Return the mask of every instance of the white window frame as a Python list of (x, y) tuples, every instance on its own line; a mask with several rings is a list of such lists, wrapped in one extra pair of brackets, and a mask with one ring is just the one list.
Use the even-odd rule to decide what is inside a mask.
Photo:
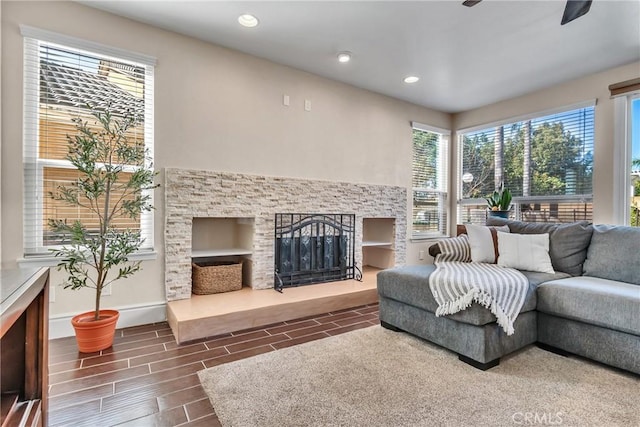
[[(56, 265), (48, 250), (55, 246), (45, 246), (43, 240), (43, 167), (48, 166), (74, 169), (67, 160), (38, 159), (39, 109), (39, 60), (34, 62), (32, 58), (39, 58), (39, 43), (52, 44), (115, 60), (133, 63), (145, 67), (145, 105), (144, 130), (145, 148), (148, 154), (147, 167), (153, 166), (154, 127), (154, 68), (157, 61), (153, 57), (81, 39), (27, 26), (20, 25), (21, 33), (24, 39), (24, 84), (23, 153), (24, 175), (23, 228), (23, 249), (25, 258), (18, 260), (20, 264), (47, 265)], [(144, 240), (144, 246), (131, 259), (155, 259), (154, 242), (154, 211), (140, 213), (140, 226), (141, 236)], [(153, 206), (153, 190), (145, 190)], [(33, 199), (37, 200), (34, 207), (28, 207)], [(124, 168), (133, 172), (134, 167)]]
[[(433, 189), (417, 187), (415, 189), (412, 184), (410, 188), (411, 208), (410, 222), (411, 226), (411, 240), (415, 241), (431, 239), (449, 236), (450, 211), (449, 194), (449, 176), (450, 154), (451, 130), (437, 127), (417, 122), (411, 122), (413, 136), (413, 129), (440, 134), (438, 156), (439, 154), (438, 165), (444, 165), (444, 170), (438, 170), (438, 174), (440, 181), (445, 183), (444, 189)], [(439, 232), (421, 232), (413, 230), (413, 195), (414, 191), (425, 191), (433, 193), (439, 193), (441, 196), (438, 208), (440, 214), (443, 213), (446, 220), (443, 221), (443, 216), (439, 215)], [(413, 137), (412, 139), (412, 159), (413, 157)], [(413, 176), (413, 163), (412, 165), (412, 178)]]
[(613, 195), (613, 223), (623, 225), (630, 225), (631, 217), (631, 194), (633, 190), (630, 175), (630, 168), (632, 157), (632, 123), (631, 118), (632, 110), (631, 106), (632, 102), (640, 98), (640, 92), (632, 92), (614, 97), (614, 166), (613, 170), (619, 172), (614, 175)]

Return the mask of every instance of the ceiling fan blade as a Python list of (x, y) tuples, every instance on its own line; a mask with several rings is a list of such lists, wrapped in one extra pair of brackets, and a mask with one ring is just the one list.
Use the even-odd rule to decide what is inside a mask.
[(482, 1), (483, 0), (466, 0), (461, 3), (465, 6), (470, 7), (474, 6)]
[(592, 0), (568, 0), (565, 7), (564, 13), (562, 18), (561, 25), (564, 25), (584, 15), (589, 11), (591, 6)]

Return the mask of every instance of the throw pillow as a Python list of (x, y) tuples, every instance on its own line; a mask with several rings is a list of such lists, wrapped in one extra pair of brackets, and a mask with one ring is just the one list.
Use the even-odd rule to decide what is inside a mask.
[(526, 234), (538, 234), (549, 233), (549, 253), (554, 270), (567, 273), (573, 276), (580, 276), (583, 272), (583, 265), (587, 256), (587, 250), (591, 241), (593, 231), (593, 227), (588, 221), (583, 221), (572, 223), (561, 224), (555, 223), (535, 223), (501, 219), (502, 218), (489, 217), (487, 221), (487, 225), (507, 225), (510, 229), (511, 233)]
[(438, 245), (440, 249), (440, 254), (437, 255), (437, 261), (452, 261), (471, 262), (470, 247), (468, 236), (464, 234), (454, 238), (444, 239), (438, 242)]
[(470, 224), (466, 224), (466, 229), (469, 239), (471, 251), (471, 258), (472, 262), (495, 263), (499, 254), (497, 242), (497, 231), (509, 233), (509, 226), (491, 227)]
[(521, 270), (531, 271), (554, 274), (555, 272), (553, 268), (549, 254), (549, 234), (515, 234), (498, 232), (499, 255), (497, 264), (501, 266), (515, 268)]

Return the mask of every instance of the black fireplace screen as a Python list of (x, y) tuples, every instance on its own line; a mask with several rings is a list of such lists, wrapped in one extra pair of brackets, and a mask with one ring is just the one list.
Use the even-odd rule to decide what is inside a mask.
[(275, 215), (275, 264), (274, 287), (279, 292), (283, 288), (318, 283), (352, 279), (361, 280), (361, 273), (355, 264), (354, 255), (354, 244), (355, 214), (301, 214), (279, 213)]

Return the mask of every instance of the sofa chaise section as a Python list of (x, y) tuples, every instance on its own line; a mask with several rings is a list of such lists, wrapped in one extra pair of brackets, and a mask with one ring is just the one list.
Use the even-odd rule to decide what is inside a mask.
[(429, 276), (436, 270), (433, 265), (399, 267), (380, 272), (377, 277), (380, 311), (380, 318), (382, 326), (392, 329), (405, 331), (447, 348), (457, 353), (460, 359), (480, 369), (487, 369), (498, 364), (501, 357), (536, 341), (536, 286), (545, 281), (567, 277), (565, 273), (550, 274), (531, 272), (523, 272), (528, 279), (530, 284), (523, 306), (514, 324), (516, 333), (508, 337), (496, 322), (495, 316), (487, 309), (475, 302), (465, 310), (455, 314), (436, 318), (437, 305), (429, 286)]

